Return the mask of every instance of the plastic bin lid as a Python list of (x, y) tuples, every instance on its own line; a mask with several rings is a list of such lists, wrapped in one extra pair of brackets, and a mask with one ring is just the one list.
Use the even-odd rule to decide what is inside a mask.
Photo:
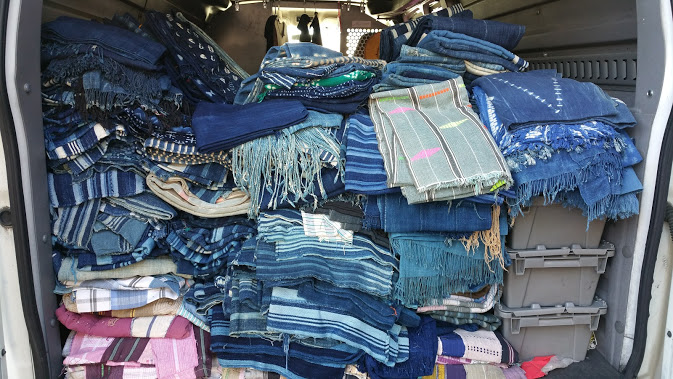
[(604, 240), (598, 248), (591, 248), (585, 249), (578, 245), (573, 245), (569, 247), (565, 247), (552, 249), (548, 249), (540, 244), (536, 249), (519, 250), (517, 249), (508, 249), (511, 258), (520, 257), (518, 258), (539, 257), (566, 256), (570, 255), (579, 256), (605, 256), (610, 257), (614, 256), (615, 248), (613, 244)]
[(509, 308), (500, 303), (496, 304), (494, 308), (496, 316), (503, 318), (534, 316), (553, 315), (593, 314), (605, 314), (607, 311), (607, 303), (603, 300), (595, 296), (593, 304), (586, 306), (576, 306), (572, 303), (568, 303), (561, 305), (542, 307), (536, 304), (534, 304), (528, 307), (516, 308)]

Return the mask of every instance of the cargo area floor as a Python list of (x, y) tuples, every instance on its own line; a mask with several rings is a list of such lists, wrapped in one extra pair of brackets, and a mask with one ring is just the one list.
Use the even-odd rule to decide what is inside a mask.
[(551, 371), (545, 378), (554, 379), (587, 378), (596, 379), (603, 378), (608, 379), (620, 378), (620, 374), (597, 350), (590, 350), (587, 355), (584, 361), (573, 364), (566, 368)]

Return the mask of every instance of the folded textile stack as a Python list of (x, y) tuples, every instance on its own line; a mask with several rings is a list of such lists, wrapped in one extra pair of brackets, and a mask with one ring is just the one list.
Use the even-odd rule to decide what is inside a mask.
[(480, 110), (481, 119), (487, 125), (507, 160), (515, 179), (516, 197), (511, 203), (511, 212), (516, 215), (522, 206), (530, 205), (532, 197), (541, 195), (549, 202), (559, 202), (567, 206), (581, 209), (590, 222), (595, 219), (622, 219), (638, 213), (639, 204), (636, 194), (643, 188), (631, 166), (643, 160), (624, 128), (635, 126), (635, 120), (624, 103), (607, 95), (593, 83), (582, 83), (560, 77), (555, 71), (541, 70), (522, 74), (505, 73), (484, 77), (474, 82), (474, 95)]
[(386, 64), (382, 60), (369, 60), (353, 57), (347, 57), (338, 52), (309, 43), (287, 43), (282, 46), (271, 48), (265, 56), (258, 72), (245, 80), (236, 96), (236, 104), (244, 104), (273, 99), (298, 100), (309, 109), (329, 113), (349, 114), (354, 112), (365, 103), (373, 87), (380, 79), (380, 70)]
[(511, 365), (519, 361), (518, 354), (499, 332), (482, 329), (472, 326), (455, 327), (447, 325), (438, 329), (438, 347), (435, 367), (433, 373), (423, 377), (428, 379), (449, 378), (477, 379), (482, 378), (522, 379), (526, 378), (525, 372), (518, 366)]
[[(118, 16), (106, 24), (63, 17), (44, 25), (42, 51), (45, 146), (48, 160), (48, 187), (51, 204), (54, 248), (53, 261), (58, 280), (55, 292), (62, 295), (62, 304), (55, 314), (61, 323), (72, 331), (64, 350), (67, 378), (130, 377), (157, 378), (209, 378), (212, 359), (206, 305), (197, 307), (194, 303), (202, 300), (192, 277), (211, 277), (225, 266), (229, 255), (235, 255), (245, 241), (255, 234), (255, 224), (246, 218), (220, 217), (249, 213), (250, 199), (228, 179), (230, 160), (226, 154), (201, 154), (197, 150), (189, 113), (183, 113), (183, 94), (177, 87), (188, 88), (192, 97), (212, 98), (206, 92), (215, 91), (214, 101), (232, 100), (239, 82), (225, 56), (204, 39), (198, 39), (200, 47), (172, 44), (170, 52), (194, 59), (197, 49), (207, 46), (217, 67), (204, 66), (201, 58), (167, 68), (165, 46), (156, 42), (166, 25), (186, 30), (185, 39), (206, 35), (183, 19), (152, 13), (150, 18), (160, 25), (149, 35), (130, 15)], [(205, 83), (187, 83), (179, 76), (202, 77), (208, 71)], [(165, 68), (179, 70), (180, 75), (166, 74)], [(217, 289), (218, 298), (225, 296)]]
[(467, 84), (480, 76), (509, 71), (522, 71), (527, 68), (528, 63), (510, 51), (518, 44), (525, 30), (523, 26), (485, 20), (473, 20), (471, 11), (464, 10), (447, 17), (440, 13), (428, 15), (407, 23), (390, 27), (381, 32), (380, 51), (381, 58), (389, 62), (384, 69), (381, 83), (374, 88), (376, 92), (406, 88), (440, 82), (462, 76)]

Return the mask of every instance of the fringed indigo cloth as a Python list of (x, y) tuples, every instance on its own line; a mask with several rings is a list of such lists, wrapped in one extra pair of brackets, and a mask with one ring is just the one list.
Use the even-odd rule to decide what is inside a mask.
[(388, 194), (390, 195), (368, 196), (367, 204), (364, 208), (365, 214), (364, 226), (368, 228), (382, 229), (389, 233), (418, 232), (434, 232), (471, 233), (475, 231), (491, 229), (492, 224), (491, 205), (472, 202), (468, 199), (455, 201), (450, 203), (442, 202), (435, 202), (419, 204), (408, 204), (406, 199), (398, 194)]
[(240, 105), (216, 104), (204, 102), (199, 103), (192, 119), (192, 125), (196, 138), (196, 144), (200, 153), (210, 153), (227, 150), (251, 140), (268, 135), (304, 121), (308, 116), (307, 111), (302, 104), (296, 101), (282, 101), (278, 100), (256, 104)]
[(484, 194), (500, 188), (506, 189), (513, 183), (509, 169), (493, 138), (484, 127), (478, 117), (472, 110), (461, 77), (449, 81), (401, 90), (381, 92), (372, 95), (370, 99), (370, 111), (375, 127), (388, 178), (388, 186), (401, 186), (403, 193), (411, 203), (438, 201), (434, 193), (440, 190), (445, 200)]
[(400, 257), (399, 278), (396, 284), (394, 297), (410, 308), (415, 308), (444, 299), (449, 294), (469, 291), (476, 286), (502, 284), (505, 252), (504, 237), (507, 233), (506, 218), (504, 212), (499, 212), (499, 207), (494, 207), (492, 227), (489, 231), (476, 232), (469, 236), (456, 239), (439, 234), (423, 233), (390, 233), (390, 240), (393, 252)]
[(473, 85), (481, 88), (492, 103), (498, 118), (508, 130), (545, 124), (562, 123), (570, 124), (591, 121), (599, 121), (620, 128), (635, 125), (635, 120), (624, 104), (613, 99), (597, 86), (589, 82), (580, 82), (562, 77), (554, 70), (539, 70), (522, 74), (506, 73), (486, 76), (474, 81)]
[(418, 48), (422, 48), (441, 55), (461, 59), (467, 62), (473, 62), (493, 64), (500, 66), (510, 71), (524, 71), (528, 66), (528, 62), (519, 57), (508, 50), (496, 44), (491, 43), (478, 38), (471, 37), (467, 35), (453, 32), (446, 30), (432, 30), (417, 45)]
[(200, 100), (204, 100), (217, 103), (222, 102), (232, 103), (239, 88), (245, 72), (215, 44), (209, 39), (204, 38), (205, 33), (199, 30), (196, 26), (179, 15), (177, 18), (171, 15), (149, 10), (145, 15), (145, 23), (153, 33), (166, 47), (170, 53), (170, 58), (166, 60), (167, 68), (175, 83), (181, 84), (183, 90), (190, 100), (195, 103)]
[(76, 54), (89, 54), (91, 59), (98, 57), (109, 58), (124, 65), (145, 70), (156, 70), (158, 61), (166, 49), (163, 45), (152, 41), (134, 33), (114, 26), (102, 24), (97, 22), (62, 16), (55, 20), (43, 25), (41, 34), (43, 42), (53, 42), (71, 47), (72, 51), (67, 55), (64, 50), (54, 50), (40, 56), (44, 62)]
[[(251, 216), (256, 216), (259, 211), (265, 192), (284, 201), (289, 198), (292, 202), (296, 202), (318, 192), (324, 199), (326, 195), (321, 173), (324, 166), (337, 167), (339, 172), (343, 172), (343, 163), (339, 158), (341, 151), (341, 138), (337, 135), (344, 119), (340, 114), (324, 114), (308, 110), (308, 117), (303, 121), (279, 131), (275, 135), (259, 138), (238, 146), (232, 150), (232, 172), (235, 183), (251, 197), (251, 204), (249, 210)], [(317, 188), (313, 185), (316, 180), (318, 184)]]
[[(512, 203), (511, 212), (517, 213), (521, 206), (528, 205), (533, 197), (542, 194), (547, 201), (557, 201), (582, 209), (589, 222), (597, 218), (624, 218), (639, 213), (639, 204), (635, 194), (642, 189), (642, 185), (629, 166), (639, 163), (642, 158), (629, 137), (623, 133), (617, 133), (609, 125), (591, 120), (578, 124), (540, 125), (508, 131), (493, 104), (494, 98), (489, 96), (479, 87), (474, 87), (474, 94), (479, 107), (481, 117), (507, 156), (509, 165), (513, 168), (517, 197)], [(544, 81), (548, 80), (543, 74), (529, 76)], [(609, 99), (614, 105), (619, 103)], [(627, 116), (618, 116), (624, 120)]]
[(408, 328), (409, 338), (409, 356), (406, 361), (396, 364), (392, 367), (388, 367), (374, 360), (371, 355), (365, 356), (359, 363), (359, 369), (367, 372), (370, 378), (375, 379), (399, 379), (416, 378), (433, 373), (438, 346), (436, 325), (435, 321), (429, 317), (422, 317), (419, 326)]
[[(312, 291), (309, 287), (303, 286), (297, 289), (274, 287), (267, 316), (267, 326), (269, 330), (289, 334), (301, 338), (328, 338), (343, 342), (370, 355), (376, 360), (390, 367), (409, 358), (405, 355), (399, 356), (401, 351), (399, 337), (401, 326), (395, 324), (396, 310), (382, 302), (365, 295), (359, 296), (356, 291), (344, 291), (340, 294), (326, 294), (308, 297), (304, 294), (305, 290)], [(354, 300), (348, 299), (349, 294)], [(325, 302), (328, 297), (331, 301)], [(333, 297), (329, 295), (342, 295)]]

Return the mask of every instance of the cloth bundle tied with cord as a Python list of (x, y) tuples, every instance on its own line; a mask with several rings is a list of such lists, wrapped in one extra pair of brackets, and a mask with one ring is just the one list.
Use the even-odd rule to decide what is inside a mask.
[(372, 94), (369, 101), (370, 111), (388, 179), (388, 187), (400, 187), (409, 204), (463, 198), (509, 188), (513, 182), (509, 169), (497, 145), (471, 108), (462, 78), (458, 77), (443, 82)]

